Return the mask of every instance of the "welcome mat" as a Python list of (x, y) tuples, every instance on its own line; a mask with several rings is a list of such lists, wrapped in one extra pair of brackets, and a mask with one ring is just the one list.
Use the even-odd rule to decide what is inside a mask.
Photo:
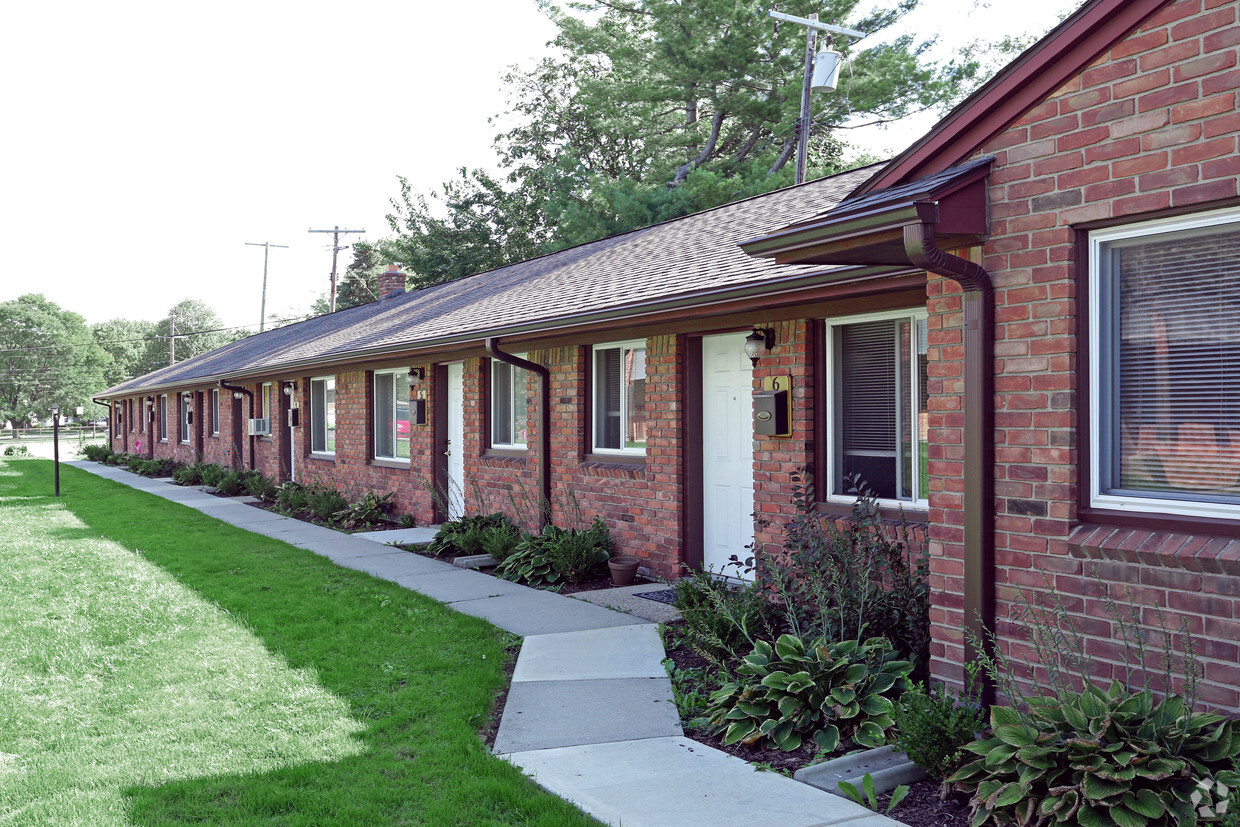
[(636, 593), (635, 596), (666, 604), (672, 604), (674, 592), (671, 588), (664, 590), (652, 591)]

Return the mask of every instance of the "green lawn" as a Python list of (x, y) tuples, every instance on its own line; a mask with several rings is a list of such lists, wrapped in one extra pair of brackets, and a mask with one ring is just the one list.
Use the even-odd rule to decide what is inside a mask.
[(53, 499), (50, 461), (0, 459), (0, 825), (103, 824), (588, 824), (594, 822), (487, 753), (476, 734), (503, 679), (505, 634), (390, 583), (342, 569), (311, 553), (225, 525), (192, 510), (67, 467), (61, 468), (62, 499)]

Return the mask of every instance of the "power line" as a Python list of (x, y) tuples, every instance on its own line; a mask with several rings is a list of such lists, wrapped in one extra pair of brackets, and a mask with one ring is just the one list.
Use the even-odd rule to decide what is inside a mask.
[(337, 265), (338, 252), (346, 248), (350, 245), (340, 246), (339, 239), (340, 234), (359, 233), (365, 233), (365, 229), (357, 230), (341, 230), (337, 224), (332, 230), (320, 229), (308, 229), (309, 233), (333, 233), (332, 252), (332, 265), (330, 287), (329, 312), (334, 313), (336, 309)]

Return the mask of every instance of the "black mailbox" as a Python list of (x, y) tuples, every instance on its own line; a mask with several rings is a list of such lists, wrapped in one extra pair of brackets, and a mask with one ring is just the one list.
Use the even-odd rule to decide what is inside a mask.
[(288, 424), (289, 427), (300, 427), (300, 409), (297, 407), (290, 407), (287, 412)]
[(754, 413), (754, 431), (755, 435), (771, 436), (790, 435), (788, 390), (770, 390), (753, 393)]
[(421, 425), (427, 424), (427, 407), (425, 399), (415, 399), (411, 401), (411, 416), (412, 424)]

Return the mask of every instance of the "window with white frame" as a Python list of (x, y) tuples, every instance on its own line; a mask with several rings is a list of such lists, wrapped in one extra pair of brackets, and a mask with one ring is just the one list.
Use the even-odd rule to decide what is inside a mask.
[(374, 454), (376, 459), (383, 459), (407, 461), (410, 455), (410, 412), (409, 391), (406, 380), (407, 368), (393, 371), (377, 371), (374, 375), (374, 423), (375, 427)]
[(314, 454), (335, 454), (336, 439), (335, 376), (312, 378), (310, 384), (311, 449)]
[(1102, 508), (1217, 517), (1240, 517), (1240, 295), (1240, 210), (1234, 209), (1141, 223), (1094, 232), (1089, 235), (1090, 473), (1091, 505)]
[[(497, 360), (491, 360), (491, 446), (496, 448), (527, 449), (527, 377), (528, 373), (525, 369)], [(526, 358), (526, 354), (516, 354), (517, 358)]]
[(210, 433), (213, 435), (219, 435), (220, 429), (219, 389), (216, 388), (211, 390), (210, 417)]
[(644, 341), (612, 344), (595, 346), (593, 352), (593, 450), (602, 453), (623, 453), (644, 454), (646, 447), (647, 418), (645, 400), (646, 366), (646, 348)]
[(852, 499), (852, 482), (860, 479), (882, 500), (924, 505), (928, 495), (927, 420), (927, 323), (924, 313), (906, 311), (894, 314), (879, 314), (829, 321), (827, 328), (828, 363), (830, 370), (828, 416), (830, 467), (828, 498)]
[(261, 387), (261, 418), (270, 420), (272, 411), (272, 383), (263, 383)]
[(190, 443), (190, 429), (192, 417), (192, 395), (188, 394), (181, 394), (179, 397), (180, 402), (179, 413), (179, 437), (181, 443)]
[(160, 396), (158, 416), (159, 424), (159, 437), (160, 441), (167, 441), (168, 435), (168, 398), (166, 394)]

